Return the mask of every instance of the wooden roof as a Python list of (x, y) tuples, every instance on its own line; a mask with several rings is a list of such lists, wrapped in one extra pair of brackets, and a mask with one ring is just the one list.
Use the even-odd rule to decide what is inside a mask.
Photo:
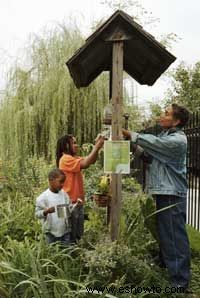
[(115, 40), (124, 40), (124, 70), (132, 77), (141, 84), (153, 85), (160, 76), (170, 65), (176, 58), (170, 53), (160, 43), (156, 41), (154, 37), (147, 32), (128, 15), (122, 11), (118, 10), (105, 22), (88, 38), (83, 46), (75, 52), (75, 53), (66, 63), (68, 67), (75, 84), (78, 88), (87, 86), (103, 71), (111, 70), (112, 64), (112, 41)]

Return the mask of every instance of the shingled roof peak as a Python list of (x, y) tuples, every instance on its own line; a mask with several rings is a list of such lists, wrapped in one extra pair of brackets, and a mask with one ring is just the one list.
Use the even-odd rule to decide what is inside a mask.
[(135, 22), (133, 18), (122, 10), (117, 10), (91, 35), (88, 38), (85, 43), (66, 63), (68, 67), (75, 84), (78, 88), (87, 86), (103, 71), (110, 70), (112, 62), (112, 42), (116, 41), (119, 35), (124, 42), (124, 70), (137, 81), (141, 84), (153, 85), (154, 83), (176, 58), (170, 53), (150, 34), (143, 29), (142, 26)]

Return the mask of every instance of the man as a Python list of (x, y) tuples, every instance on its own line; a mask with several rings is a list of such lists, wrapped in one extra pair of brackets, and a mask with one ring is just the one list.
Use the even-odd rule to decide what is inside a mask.
[(176, 204), (174, 206), (162, 211), (157, 214), (157, 219), (159, 243), (163, 260), (168, 270), (170, 277), (172, 286), (187, 289), (190, 278), (190, 250), (188, 238), (185, 226), (186, 216), (186, 198), (187, 194), (186, 165), (187, 139), (182, 129), (188, 121), (189, 113), (187, 109), (176, 104), (171, 104), (160, 117), (160, 124), (164, 130), (157, 137), (150, 134), (136, 133), (125, 130), (121, 131), (126, 139), (130, 139), (133, 143), (139, 145), (137, 148), (141, 155), (150, 157), (151, 162), (148, 167), (147, 184), (146, 186), (148, 193), (155, 197), (157, 210)]

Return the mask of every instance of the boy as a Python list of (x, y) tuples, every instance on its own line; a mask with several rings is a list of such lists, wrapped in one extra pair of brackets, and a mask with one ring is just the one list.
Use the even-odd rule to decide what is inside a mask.
[[(72, 212), (73, 206), (68, 195), (62, 190), (66, 177), (63, 171), (59, 169), (54, 169), (49, 172), (48, 176), (49, 184), (49, 188), (45, 191), (36, 199), (36, 203), (35, 214), (37, 218), (41, 219), (42, 225), (42, 229), (46, 237), (47, 243), (52, 243), (59, 242), (64, 245), (70, 245), (70, 233), (71, 229), (70, 224), (70, 213)], [(59, 217), (58, 209), (59, 205), (63, 205), (61, 204), (66, 204), (66, 215), (65, 212), (63, 217)]]

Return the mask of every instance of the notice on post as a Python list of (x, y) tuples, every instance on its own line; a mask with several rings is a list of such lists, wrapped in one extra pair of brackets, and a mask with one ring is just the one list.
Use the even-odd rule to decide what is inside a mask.
[(107, 173), (130, 174), (130, 141), (105, 141), (104, 144), (104, 172)]

